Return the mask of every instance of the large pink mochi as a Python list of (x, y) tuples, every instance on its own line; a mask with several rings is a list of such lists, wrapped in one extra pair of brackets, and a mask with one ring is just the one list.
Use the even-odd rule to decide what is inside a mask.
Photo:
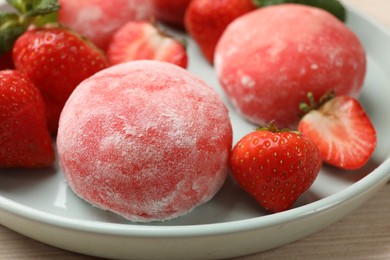
[(60, 165), (69, 184), (75, 193), (88, 202), (100, 208), (114, 212), (132, 221), (143, 222), (168, 220), (179, 216), (210, 200), (218, 191), (226, 179), (228, 168), (228, 160), (232, 143), (232, 129), (227, 109), (216, 92), (202, 81), (184, 69), (168, 63), (156, 61), (135, 61), (111, 67), (96, 74), (81, 83), (71, 95), (61, 114), (57, 139), (58, 154)]
[(295, 128), (300, 118), (299, 102), (307, 100), (306, 96), (308, 92), (312, 92), (317, 100), (328, 91), (334, 90), (337, 95), (347, 95), (357, 98), (362, 87), (366, 71), (366, 53), (358, 38), (346, 25), (324, 10), (313, 7), (295, 4), (282, 4), (260, 8), (237, 19), (228, 26), (217, 45), (214, 60), (215, 68), (219, 81), (232, 105), (249, 121), (259, 125), (265, 125), (274, 120), (279, 127)]
[(86, 37), (94, 43), (98, 47), (105, 51), (112, 36), (118, 29), (129, 21), (138, 20), (149, 20), (152, 16), (153, 10), (151, 0), (58, 0), (61, 7), (58, 14), (58, 19), (60, 23), (73, 29)]

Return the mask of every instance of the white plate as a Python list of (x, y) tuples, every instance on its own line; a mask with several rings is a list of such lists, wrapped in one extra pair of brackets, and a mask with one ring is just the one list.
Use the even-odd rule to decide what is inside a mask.
[[(0, 170), (0, 223), (16, 231), (32, 238), (57, 247), (80, 253), (113, 259), (144, 258), (212, 259), (232, 257), (254, 253), (283, 245), (304, 237), (317, 231), (338, 220), (355, 209), (368, 199), (390, 179), (390, 135), (390, 122), (388, 114), (390, 107), (388, 100), (390, 96), (390, 53), (387, 48), (390, 44), (390, 35), (385, 28), (365, 15), (348, 7), (348, 24), (358, 35), (368, 52), (368, 72), (361, 97), (361, 102), (368, 112), (377, 130), (378, 138), (378, 146), (372, 158), (364, 168), (358, 171), (344, 171), (329, 167), (324, 167), (315, 183), (297, 202), (293, 209), (280, 213), (268, 215), (247, 195), (237, 188), (230, 179), (213, 200), (190, 213), (175, 220), (162, 223), (142, 224), (134, 224), (114, 214), (94, 208), (74, 195), (67, 186), (58, 166), (49, 170), (34, 170), (30, 171), (12, 170)], [(188, 47), (190, 58), (189, 70), (206, 80), (224, 97), (211, 68), (202, 58), (191, 40)], [(253, 130), (254, 126), (247, 123), (240, 119), (235, 112), (230, 111), (234, 127), (234, 143), (246, 133)], [(4, 1), (0, 0), (0, 7), (4, 10)]]

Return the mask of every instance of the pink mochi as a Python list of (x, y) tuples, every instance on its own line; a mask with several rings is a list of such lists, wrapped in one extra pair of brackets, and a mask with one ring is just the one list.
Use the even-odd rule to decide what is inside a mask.
[(228, 170), (228, 163), (232, 142), (232, 130), (227, 108), (213, 89), (184, 69), (172, 64), (158, 61), (135, 61), (114, 66), (97, 73), (80, 84), (69, 98), (61, 114), (57, 139), (57, 145), (59, 161), (68, 183), (75, 193), (88, 202), (100, 208), (114, 212), (132, 221), (144, 222), (168, 220), (183, 215), (212, 198), (224, 183)]
[(360, 93), (366, 73), (366, 52), (356, 35), (343, 23), (326, 11), (313, 7), (295, 4), (282, 4), (261, 8), (240, 17), (231, 23), (222, 35), (216, 48), (214, 64), (219, 81), (232, 105), (249, 121), (258, 125), (265, 125), (274, 120), (279, 127), (295, 128), (300, 118), (299, 102), (307, 100), (306, 96), (308, 92), (312, 92), (317, 100), (327, 92), (331, 90), (335, 91), (336, 95), (348, 95), (356, 98)]
[(61, 7), (58, 14), (58, 21), (62, 24), (68, 26), (86, 37), (94, 43), (98, 47), (105, 51), (112, 36), (118, 29), (129, 21), (140, 20), (148, 20), (152, 17), (153, 13), (151, 0), (58, 0)]

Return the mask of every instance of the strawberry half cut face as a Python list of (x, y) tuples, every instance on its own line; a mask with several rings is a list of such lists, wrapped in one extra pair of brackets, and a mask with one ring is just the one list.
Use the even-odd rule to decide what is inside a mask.
[(313, 140), (319, 148), (324, 162), (343, 169), (357, 169), (362, 167), (368, 161), (375, 149), (377, 141), (375, 129), (371, 121), (358, 100), (347, 96), (337, 96), (324, 104), (317, 110), (313, 110), (306, 114), (299, 123), (298, 130)]

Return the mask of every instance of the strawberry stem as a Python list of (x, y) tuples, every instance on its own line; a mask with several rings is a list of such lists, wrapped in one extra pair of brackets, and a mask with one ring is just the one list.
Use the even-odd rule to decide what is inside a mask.
[(330, 100), (334, 98), (335, 94), (334, 90), (332, 90), (326, 93), (322, 96), (321, 97), (317, 103), (312, 92), (308, 92), (307, 94), (308, 102), (303, 102), (305, 101), (300, 102), (299, 107), (299, 108), (303, 113), (304, 115), (310, 112), (310, 111), (319, 109), (321, 106)]
[(274, 120), (270, 121), (272, 122), (269, 122), (267, 126), (264, 126), (257, 129), (259, 130), (266, 130), (271, 132), (276, 133), (280, 131), (276, 125)]
[(293, 132), (299, 134), (301, 133), (298, 131), (292, 130), (288, 128), (285, 128), (279, 129), (275, 123), (275, 121), (273, 120), (269, 122), (267, 126), (260, 127), (256, 130), (261, 131), (269, 131), (273, 133), (289, 132)]

